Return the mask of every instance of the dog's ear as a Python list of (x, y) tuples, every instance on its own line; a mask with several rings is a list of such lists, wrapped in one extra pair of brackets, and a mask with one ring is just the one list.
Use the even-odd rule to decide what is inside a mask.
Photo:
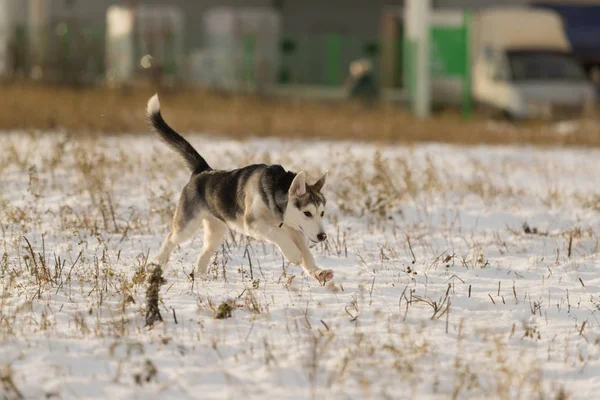
[(314, 190), (317, 192), (322, 193), (326, 186), (326, 182), (328, 173), (328, 169), (324, 174), (316, 183), (312, 185), (313, 190)]
[(306, 186), (305, 175), (304, 171), (300, 171), (296, 176), (292, 182), (289, 191), (289, 195), (293, 197), (298, 197), (304, 195), (306, 192)]

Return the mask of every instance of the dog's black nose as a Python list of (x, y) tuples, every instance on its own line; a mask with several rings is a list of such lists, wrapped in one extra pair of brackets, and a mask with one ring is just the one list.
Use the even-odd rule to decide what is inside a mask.
[(327, 235), (324, 233), (320, 233), (317, 235), (317, 239), (320, 241), (325, 241), (327, 239)]

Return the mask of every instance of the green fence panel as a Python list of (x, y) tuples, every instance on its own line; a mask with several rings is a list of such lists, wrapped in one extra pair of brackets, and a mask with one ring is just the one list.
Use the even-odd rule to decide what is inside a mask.
[[(455, 78), (461, 80), (462, 94), (462, 113), (464, 118), (469, 118), (471, 114), (472, 104), (471, 81), (470, 32), (471, 16), (470, 11), (466, 10), (462, 14), (462, 23), (450, 25), (446, 24), (432, 25), (430, 29), (430, 74), (433, 79), (440, 78)], [(407, 53), (406, 57), (412, 57), (411, 53)], [(407, 63), (404, 65), (410, 65), (414, 63)], [(410, 80), (410, 75), (406, 75)], [(409, 93), (414, 93), (410, 89)], [(406, 82), (410, 85), (410, 81)]]
[(255, 59), (256, 43), (256, 39), (255, 35), (245, 35), (243, 41), (244, 45), (244, 79), (248, 82), (254, 82), (255, 72)]
[(337, 85), (341, 82), (340, 78), (341, 66), (341, 61), (342, 39), (340, 35), (331, 34), (333, 35), (327, 35), (325, 40), (326, 46), (326, 81), (328, 85)]
[(360, 35), (332, 34), (308, 34), (302, 35), (287, 36), (282, 39), (280, 50), (281, 62), (279, 83), (338, 86), (343, 84), (349, 74), (349, 66), (352, 61), (362, 58), (369, 58), (373, 63), (373, 72), (378, 78), (379, 72), (379, 49), (380, 43), (379, 39)]
[(433, 26), (430, 32), (430, 69), (433, 77), (442, 76), (457, 76), (461, 77), (465, 75), (467, 66), (466, 58), (465, 27), (458, 28), (454, 27), (437, 27)]

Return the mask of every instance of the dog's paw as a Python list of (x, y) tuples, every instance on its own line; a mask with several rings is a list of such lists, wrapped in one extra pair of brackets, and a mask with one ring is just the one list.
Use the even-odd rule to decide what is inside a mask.
[(197, 281), (209, 281), (211, 277), (212, 269), (207, 268), (203, 268), (197, 267), (190, 275), (191, 278)]
[(313, 277), (323, 284), (332, 280), (334, 276), (334, 274), (332, 270), (318, 270), (313, 273)]
[(156, 264), (163, 266), (167, 264), (169, 261), (169, 257), (168, 255), (158, 254), (152, 259), (151, 263)]

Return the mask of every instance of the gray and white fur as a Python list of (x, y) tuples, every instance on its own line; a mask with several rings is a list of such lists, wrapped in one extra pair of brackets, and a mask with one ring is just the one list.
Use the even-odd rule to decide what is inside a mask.
[(302, 171), (298, 173), (287, 171), (280, 165), (255, 164), (232, 170), (216, 170), (211, 168), (203, 157), (194, 149), (192, 145), (166, 123), (161, 115), (159, 99), (156, 94), (148, 101), (147, 114), (152, 126), (168, 146), (182, 156), (192, 176), (183, 189), (174, 216), (171, 230), (154, 259), (159, 264), (167, 263), (172, 252), (177, 245), (189, 239), (203, 224), (204, 228), (204, 245), (197, 262), (197, 272), (202, 275), (206, 274), (210, 260), (219, 247), (228, 228), (258, 239), (274, 243), (289, 262), (301, 265), (308, 274), (321, 282), (330, 281), (333, 277), (333, 271), (318, 269), (310, 250), (307, 240), (317, 243), (327, 239), (323, 224), (326, 200), (323, 194), (326, 184), (327, 172), (313, 185), (306, 184), (306, 174)]

